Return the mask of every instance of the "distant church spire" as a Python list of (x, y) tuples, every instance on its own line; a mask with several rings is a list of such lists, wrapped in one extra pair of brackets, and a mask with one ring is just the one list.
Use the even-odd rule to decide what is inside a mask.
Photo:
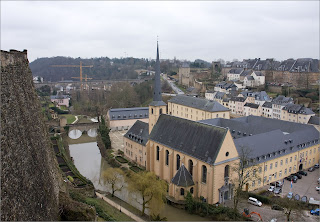
[(160, 71), (160, 66), (159, 53), (158, 40), (157, 42), (157, 52), (155, 68), (155, 79), (154, 88), (153, 101), (162, 101), (161, 88)]

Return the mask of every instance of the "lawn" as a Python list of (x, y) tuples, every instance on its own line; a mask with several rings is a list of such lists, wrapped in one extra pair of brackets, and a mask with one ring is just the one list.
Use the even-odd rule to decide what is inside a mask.
[(59, 115), (59, 117), (66, 117), (67, 119), (67, 124), (70, 124), (76, 120), (75, 116), (71, 114), (61, 114), (63, 115)]
[(68, 111), (68, 109), (65, 105), (61, 105), (60, 108), (61, 110)]

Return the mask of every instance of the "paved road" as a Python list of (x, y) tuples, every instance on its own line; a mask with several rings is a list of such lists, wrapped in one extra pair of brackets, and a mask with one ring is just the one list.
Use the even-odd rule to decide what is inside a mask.
[(174, 82), (175, 81), (169, 80), (163, 77), (164, 80), (168, 82), (171, 87), (176, 93), (180, 95), (184, 94), (184, 92), (177, 87)]
[(144, 220), (131, 212), (125, 208), (120, 206), (119, 204), (115, 202), (104, 196), (104, 195), (97, 192), (96, 193), (97, 197), (101, 198), (102, 199), (117, 209), (133, 219), (134, 220), (138, 222), (145, 222), (145, 220)]

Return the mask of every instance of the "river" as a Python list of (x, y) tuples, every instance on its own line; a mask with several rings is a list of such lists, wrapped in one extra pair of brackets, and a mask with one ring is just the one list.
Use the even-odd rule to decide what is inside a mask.
[[(75, 165), (81, 174), (92, 181), (96, 189), (106, 191), (110, 191), (107, 186), (104, 186), (102, 179), (100, 176), (102, 172), (110, 166), (101, 156), (100, 151), (97, 145), (97, 142), (82, 143), (78, 143), (77, 140), (68, 139), (69, 144), (70, 154), (73, 158)], [(166, 204), (161, 211), (161, 217), (166, 217), (170, 221), (205, 221), (208, 219), (195, 215), (189, 215), (186, 211), (173, 207)], [(116, 192), (114, 195), (123, 200), (141, 210), (141, 206), (132, 198), (130, 192), (129, 193), (125, 187), (121, 192)], [(78, 139), (80, 139), (84, 136), (82, 136)]]

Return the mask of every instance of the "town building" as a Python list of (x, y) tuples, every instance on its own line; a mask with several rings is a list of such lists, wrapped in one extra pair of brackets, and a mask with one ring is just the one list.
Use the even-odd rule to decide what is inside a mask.
[(298, 104), (287, 104), (282, 110), (281, 120), (285, 120), (286, 121), (302, 123), (306, 124), (308, 123), (310, 118), (316, 114), (311, 110), (310, 109)]
[(109, 127), (111, 131), (120, 130), (127, 130), (132, 126), (133, 126), (136, 121), (139, 120), (143, 122), (148, 123), (149, 119), (149, 108), (147, 107), (138, 107), (134, 108), (122, 108), (110, 109), (107, 114), (108, 119)]
[(62, 106), (69, 107), (69, 105), (70, 97), (66, 95), (61, 95), (63, 94), (59, 92), (59, 93), (56, 94), (58, 95), (52, 96), (50, 97), (51, 101), (52, 102), (56, 104), (58, 108), (59, 107)]
[(168, 114), (179, 117), (196, 121), (205, 119), (216, 118), (220, 117), (230, 119), (230, 110), (219, 103), (215, 101), (212, 101), (204, 99), (198, 98), (182, 95), (178, 95), (168, 100)]
[(282, 95), (279, 95), (279, 96), (273, 99), (272, 102), (272, 110), (273, 118), (276, 119), (281, 119), (281, 116), (282, 110), (288, 103), (293, 104), (294, 102), (292, 98), (290, 97), (286, 97)]
[(272, 118), (273, 115), (271, 114), (273, 114), (272, 109), (272, 103), (270, 102), (265, 102), (264, 104), (263, 102), (262, 109), (262, 115), (263, 117)]
[(257, 105), (259, 104), (251, 103), (246, 103), (244, 106), (243, 115), (246, 116), (254, 115), (255, 116), (261, 116), (262, 110), (261, 106)]

